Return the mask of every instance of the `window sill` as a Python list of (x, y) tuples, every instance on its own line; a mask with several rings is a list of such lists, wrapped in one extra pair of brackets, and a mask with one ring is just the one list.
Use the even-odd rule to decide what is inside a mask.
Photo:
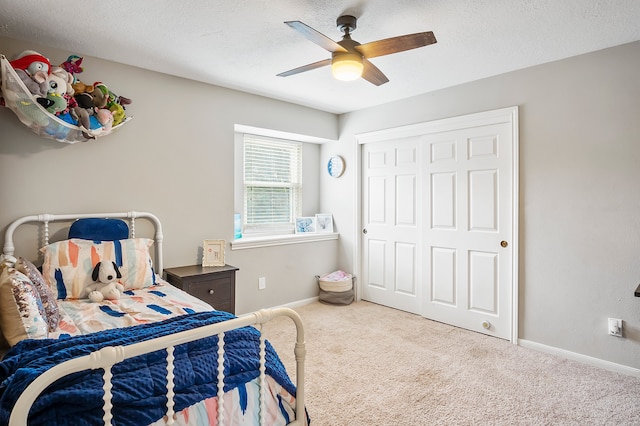
[(339, 233), (310, 233), (308, 234), (293, 234), (273, 236), (253, 237), (245, 237), (231, 241), (231, 250), (236, 250), (256, 248), (274, 246), (313, 242), (321, 241), (336, 240), (339, 238)]

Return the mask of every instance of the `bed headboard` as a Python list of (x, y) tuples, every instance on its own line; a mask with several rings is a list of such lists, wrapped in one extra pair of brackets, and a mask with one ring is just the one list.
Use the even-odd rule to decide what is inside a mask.
[(86, 218), (112, 218), (129, 219), (131, 238), (135, 237), (135, 220), (139, 218), (148, 220), (154, 226), (154, 268), (156, 273), (161, 276), (163, 271), (163, 256), (162, 246), (163, 238), (161, 222), (153, 213), (146, 212), (129, 211), (131, 212), (111, 213), (71, 214), (41, 214), (21, 217), (10, 224), (6, 230), (2, 257), (1, 261), (7, 260), (12, 261), (14, 257), (15, 248), (14, 241), (14, 233), (19, 226), (28, 223), (36, 222), (43, 224), (43, 246), (49, 244), (49, 222), (72, 222), (77, 219)]

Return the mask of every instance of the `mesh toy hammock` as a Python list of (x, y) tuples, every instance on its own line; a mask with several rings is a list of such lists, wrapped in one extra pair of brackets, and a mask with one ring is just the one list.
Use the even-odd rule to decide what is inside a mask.
[[(5, 56), (0, 54), (0, 69), (2, 77), (0, 87), (0, 98), (4, 98), (5, 106), (12, 110), (24, 125), (28, 127), (39, 136), (67, 143), (85, 142), (100, 137), (108, 135), (129, 121), (133, 117), (127, 117), (121, 123), (107, 131), (103, 128), (97, 129), (88, 129), (65, 122), (49, 112), (39, 104), (15, 72), (9, 61)], [(85, 135), (91, 136), (88, 139)]]

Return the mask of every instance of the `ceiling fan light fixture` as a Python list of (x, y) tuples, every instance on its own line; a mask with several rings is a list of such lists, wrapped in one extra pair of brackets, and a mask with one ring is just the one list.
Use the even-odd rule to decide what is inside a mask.
[(285, 23), (309, 40), (332, 54), (330, 60), (329, 58), (277, 74), (277, 76), (286, 77), (326, 66), (330, 64), (334, 78), (345, 81), (355, 80), (361, 77), (375, 86), (379, 86), (390, 81), (369, 59), (414, 49), (432, 44), (437, 42), (434, 35), (431, 31), (403, 35), (362, 44), (352, 39), (351, 34), (356, 28), (357, 17), (350, 15), (342, 15), (336, 21), (337, 27), (343, 34), (342, 40), (335, 41), (300, 21), (286, 21)]
[(357, 53), (349, 52), (333, 53), (331, 67), (334, 78), (343, 81), (352, 81), (362, 77), (363, 67), (362, 56)]

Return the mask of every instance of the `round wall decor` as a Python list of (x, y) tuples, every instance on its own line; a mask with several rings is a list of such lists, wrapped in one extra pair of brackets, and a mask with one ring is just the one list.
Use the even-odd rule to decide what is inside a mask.
[(332, 177), (336, 177), (334, 178), (340, 177), (343, 173), (345, 168), (345, 164), (343, 158), (337, 155), (333, 155), (329, 160), (327, 166), (328, 174)]

